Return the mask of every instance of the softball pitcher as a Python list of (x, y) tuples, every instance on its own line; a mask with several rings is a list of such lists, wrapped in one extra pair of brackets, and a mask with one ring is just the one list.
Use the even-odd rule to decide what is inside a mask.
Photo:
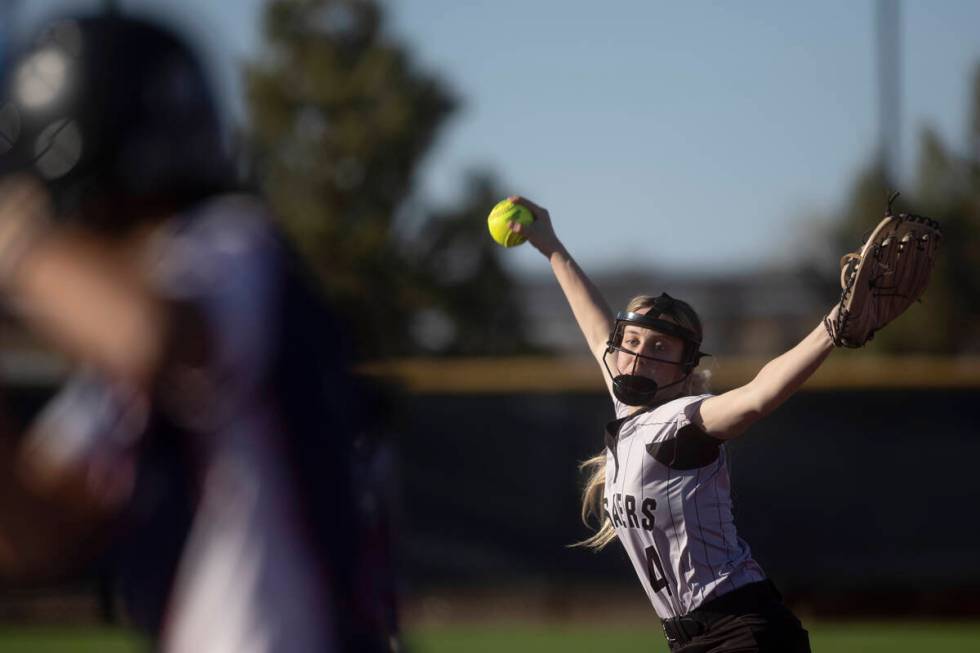
[[(511, 230), (526, 237), (548, 260), (611, 392), (616, 418), (606, 426), (604, 451), (582, 466), (591, 472), (583, 496), (583, 519), (598, 515), (602, 528), (582, 544), (598, 551), (617, 538), (622, 543), (661, 622), (671, 651), (688, 653), (768, 651), (790, 653), (810, 651), (807, 631), (788, 608), (735, 529), (724, 443), (745, 433), (755, 423), (788, 399), (816, 370), (837, 345), (860, 346), (924, 291), (940, 235), (934, 222), (916, 216), (888, 215), (861, 252), (845, 257), (842, 302), (795, 347), (766, 364), (750, 383), (719, 395), (708, 394), (698, 365), (701, 358), (702, 324), (690, 305), (667, 295), (635, 297), (615, 318), (596, 288), (557, 238), (548, 211), (521, 197), (510, 198), (530, 210), (536, 219), (528, 225), (511, 224)], [(898, 294), (905, 304), (897, 308), (884, 305)]]

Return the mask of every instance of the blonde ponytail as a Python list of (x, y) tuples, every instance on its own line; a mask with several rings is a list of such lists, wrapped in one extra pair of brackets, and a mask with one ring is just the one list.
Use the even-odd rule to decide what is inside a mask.
[(606, 474), (606, 454), (604, 450), (597, 455), (583, 462), (579, 467), (580, 471), (588, 473), (588, 480), (583, 490), (581, 517), (584, 524), (591, 527), (590, 517), (595, 516), (600, 522), (600, 528), (590, 537), (571, 546), (588, 548), (598, 552), (617, 537), (612, 524), (602, 506)]

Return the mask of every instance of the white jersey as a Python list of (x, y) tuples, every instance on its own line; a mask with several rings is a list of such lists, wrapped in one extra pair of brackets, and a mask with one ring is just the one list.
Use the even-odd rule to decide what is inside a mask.
[(606, 428), (607, 459), (604, 509), (625, 549), (659, 618), (685, 615), (712, 598), (749, 583), (766, 579), (763, 570), (752, 558), (748, 545), (738, 536), (734, 525), (725, 447), (690, 423), (698, 404), (710, 395), (680, 397), (629, 419), (632, 408), (615, 400), (617, 419)]

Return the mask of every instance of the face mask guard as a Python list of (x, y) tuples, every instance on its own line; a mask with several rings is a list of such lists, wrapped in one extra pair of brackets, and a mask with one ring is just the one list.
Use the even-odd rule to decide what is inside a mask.
[[(682, 383), (697, 365), (701, 357), (709, 355), (699, 351), (701, 341), (697, 334), (692, 330), (665, 319), (659, 319), (661, 314), (674, 312), (675, 300), (664, 293), (655, 299), (653, 305), (646, 314), (631, 312), (621, 312), (617, 314), (615, 325), (608, 341), (606, 351), (603, 356), (603, 363), (612, 383), (613, 393), (619, 401), (630, 406), (640, 406), (652, 404), (658, 391)], [(633, 326), (654, 331), (681, 339), (685, 345), (681, 361), (670, 361), (632, 351), (622, 346), (626, 326)], [(641, 359), (659, 363), (683, 366), (684, 376), (676, 382), (661, 387), (652, 379), (634, 373)], [(619, 353), (623, 353), (634, 357), (628, 373), (621, 372), (615, 364), (618, 373), (614, 374), (608, 360), (610, 356)]]

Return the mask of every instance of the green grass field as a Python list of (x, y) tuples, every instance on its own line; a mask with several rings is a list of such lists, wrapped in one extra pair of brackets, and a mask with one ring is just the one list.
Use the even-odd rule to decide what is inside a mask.
[(0, 631), (0, 653), (144, 653), (149, 649), (138, 638), (119, 630), (99, 628), (59, 627), (19, 627), (1, 626)]
[[(660, 632), (633, 626), (620, 628), (612, 626), (542, 626), (501, 624), (497, 625), (430, 627), (414, 630), (408, 634), (406, 641), (408, 653), (552, 653), (634, 652), (664, 653), (668, 650)], [(821, 623), (810, 626), (812, 648), (819, 653), (966, 653), (980, 650), (980, 623), (921, 623), (897, 622)], [(115, 630), (70, 628), (9, 628), (0, 628), (0, 653), (145, 653), (148, 648), (137, 639)]]

